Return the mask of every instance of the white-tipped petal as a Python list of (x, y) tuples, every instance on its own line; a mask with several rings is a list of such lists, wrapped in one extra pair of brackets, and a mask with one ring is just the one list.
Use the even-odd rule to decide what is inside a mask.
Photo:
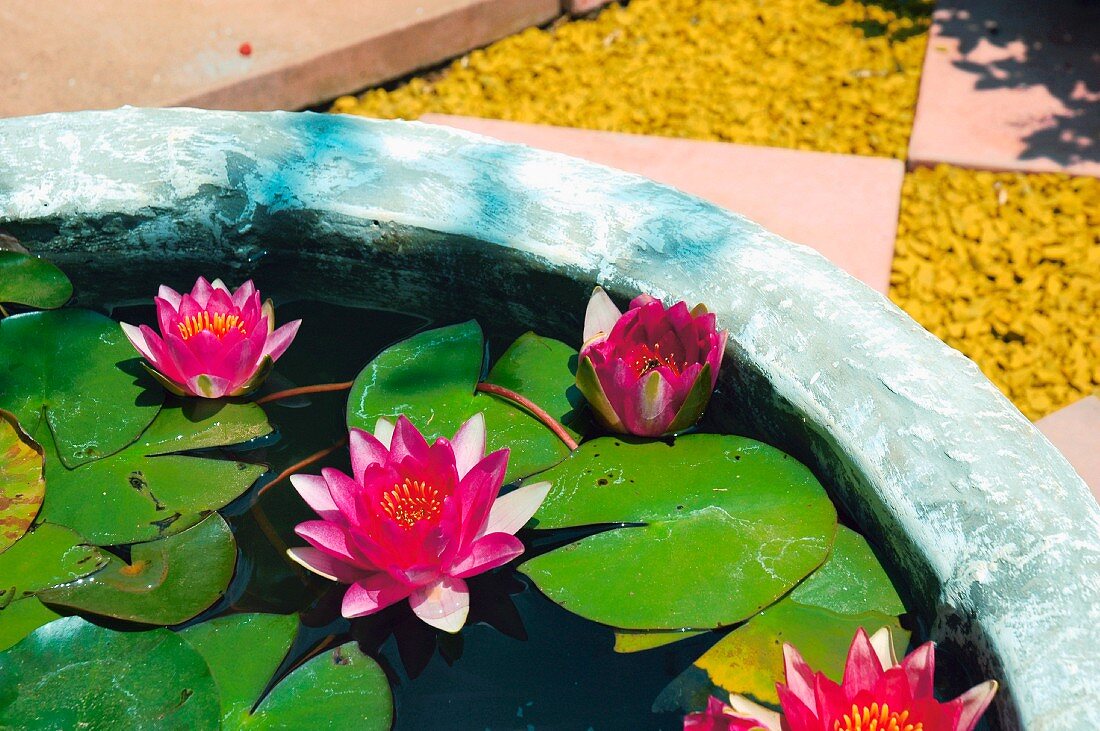
[(596, 286), (588, 303), (585, 316), (583, 331), (583, 342), (587, 343), (600, 333), (609, 334), (622, 313), (618, 309), (602, 287)]
[(231, 294), (230, 290), (220, 278), (217, 278), (211, 282), (211, 287), (214, 289), (220, 289), (230, 294)]
[(120, 323), (122, 329), (126, 337), (137, 350), (151, 363), (155, 362), (145, 337), (139, 327), (125, 323)]
[(301, 474), (290, 475), (290, 481), (292, 485), (306, 503), (323, 518), (340, 512), (332, 498), (326, 480), (319, 475)]
[(780, 714), (770, 709), (756, 703), (741, 695), (731, 693), (729, 704), (736, 714), (743, 717), (753, 719), (759, 722), (769, 731), (782, 731), (782, 722)]
[(374, 436), (385, 446), (387, 450), (390, 448), (395, 428), (394, 423), (388, 420), (383, 417), (379, 417), (374, 428)]
[(543, 481), (521, 487), (496, 499), (491, 507), (485, 528), (480, 535), (500, 532), (513, 535), (526, 524), (537, 511), (545, 499), (551, 487), (551, 482)]
[(288, 557), (311, 572), (333, 581), (348, 583), (356, 580), (365, 573), (343, 564), (315, 548), (311, 547), (298, 547), (286, 549)]
[(874, 633), (870, 638), (870, 643), (883, 668), (888, 669), (899, 665), (892, 639), (890, 627), (884, 626)]
[(158, 292), (158, 296), (166, 301), (178, 312), (182, 299), (182, 295), (173, 289), (165, 285), (160, 285)]
[(457, 633), (465, 623), (469, 609), (469, 593), (464, 580), (448, 577), (444, 577), (438, 581), (416, 590), (409, 597), (409, 603), (415, 614), (427, 624), (450, 633)]
[(452, 441), (452, 446), (455, 456), (456, 467), (459, 479), (464, 478), (469, 471), (485, 457), (486, 441), (486, 425), (483, 412), (478, 412), (459, 427)]

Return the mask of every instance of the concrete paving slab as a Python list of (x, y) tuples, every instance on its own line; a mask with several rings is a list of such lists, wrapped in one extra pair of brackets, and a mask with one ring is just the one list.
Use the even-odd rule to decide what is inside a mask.
[(615, 0), (563, 0), (563, 9), (567, 12), (574, 15), (584, 15), (609, 4)]
[(888, 290), (904, 165), (898, 160), (615, 133), (434, 114), (423, 116), (422, 121), (454, 127), (581, 158), (637, 173), (703, 198), (744, 215), (792, 241), (811, 246), (850, 273), (884, 294)]
[(1062, 452), (1088, 485), (1096, 498), (1100, 502), (1100, 398), (1091, 396), (1080, 400), (1038, 421), (1036, 425), (1051, 442)]
[(241, 110), (298, 109), (407, 74), (557, 16), (561, 11), (560, 0), (193, 0), (154, 3), (147, 0), (91, 0), (29, 3), (22, 0), (0, 0), (0, 117), (121, 106), (189, 106)]
[(1100, 3), (1081, 0), (941, 0), (933, 17), (909, 153), (911, 164), (947, 163), (990, 170), (1055, 171), (1100, 176)]

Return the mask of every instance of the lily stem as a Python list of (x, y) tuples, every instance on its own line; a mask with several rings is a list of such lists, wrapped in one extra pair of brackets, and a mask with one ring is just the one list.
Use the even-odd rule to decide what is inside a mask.
[(2, 306), (4, 305), (0, 305), (0, 316), (6, 317), (10, 316), (7, 310)]
[(283, 399), (306, 394), (347, 390), (351, 388), (354, 381), (345, 382), (321, 384), (293, 388), (268, 394), (256, 400), (255, 403), (259, 405)]
[(572, 452), (579, 448), (577, 443), (559, 422), (552, 417), (549, 413), (527, 398), (509, 389), (491, 383), (479, 382), (476, 387), (477, 391), (488, 393), (507, 399), (521, 406), (537, 418), (555, 434)]
[(316, 452), (312, 454), (282, 471), (276, 478), (262, 487), (257, 493), (257, 498), (261, 497), (269, 490), (277, 484), (290, 476), (307, 467), (319, 461), (338, 449), (342, 448), (348, 444), (348, 439), (345, 437), (332, 445)]

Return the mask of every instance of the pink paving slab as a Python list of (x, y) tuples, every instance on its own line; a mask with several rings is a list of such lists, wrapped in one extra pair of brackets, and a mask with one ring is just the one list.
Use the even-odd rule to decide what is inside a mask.
[(904, 170), (900, 160), (604, 132), (434, 114), (423, 117), (424, 122), (446, 125), (581, 158), (637, 173), (703, 198), (744, 215), (792, 241), (811, 246), (856, 277), (884, 294), (888, 289)]
[(1100, 2), (1081, 0), (941, 0), (935, 13), (925, 60), (909, 155), (912, 164), (946, 163), (991, 170), (1054, 171), (1100, 176)]
[(121, 0), (83, 0), (68, 2), (0, 1), (0, 117), (121, 106), (193, 106), (242, 110), (295, 109), (316, 104), (439, 62), (560, 14), (560, 0)]
[(1036, 425), (1043, 433), (1065, 456), (1090, 487), (1094, 495), (1100, 502), (1100, 398), (1091, 396), (1080, 400), (1038, 421)]

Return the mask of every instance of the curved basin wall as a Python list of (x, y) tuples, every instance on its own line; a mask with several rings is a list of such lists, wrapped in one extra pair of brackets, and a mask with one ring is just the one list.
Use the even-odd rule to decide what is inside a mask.
[(94, 283), (96, 272), (128, 265), (148, 291), (147, 267), (168, 257), (184, 269), (212, 261), (251, 272), (270, 260), (296, 258), (297, 285), (366, 303), (443, 314), (464, 303), (481, 318), (516, 321), (575, 340), (584, 297), (596, 281), (623, 297), (641, 292), (708, 303), (731, 334), (719, 407), (729, 425), (781, 443), (809, 462), (885, 552), (888, 564), (904, 574), (935, 638), (975, 656), (982, 673), (1004, 681), (994, 710), (1001, 728), (1048, 730), (1100, 727), (1100, 511), (1087, 488), (1064, 459), (968, 360), (925, 331), (896, 307), (807, 248), (791, 244), (741, 217), (651, 181), (573, 159), (422, 124), (291, 113), (256, 114), (128, 109), (0, 120), (0, 228), (64, 263), (81, 279)]

